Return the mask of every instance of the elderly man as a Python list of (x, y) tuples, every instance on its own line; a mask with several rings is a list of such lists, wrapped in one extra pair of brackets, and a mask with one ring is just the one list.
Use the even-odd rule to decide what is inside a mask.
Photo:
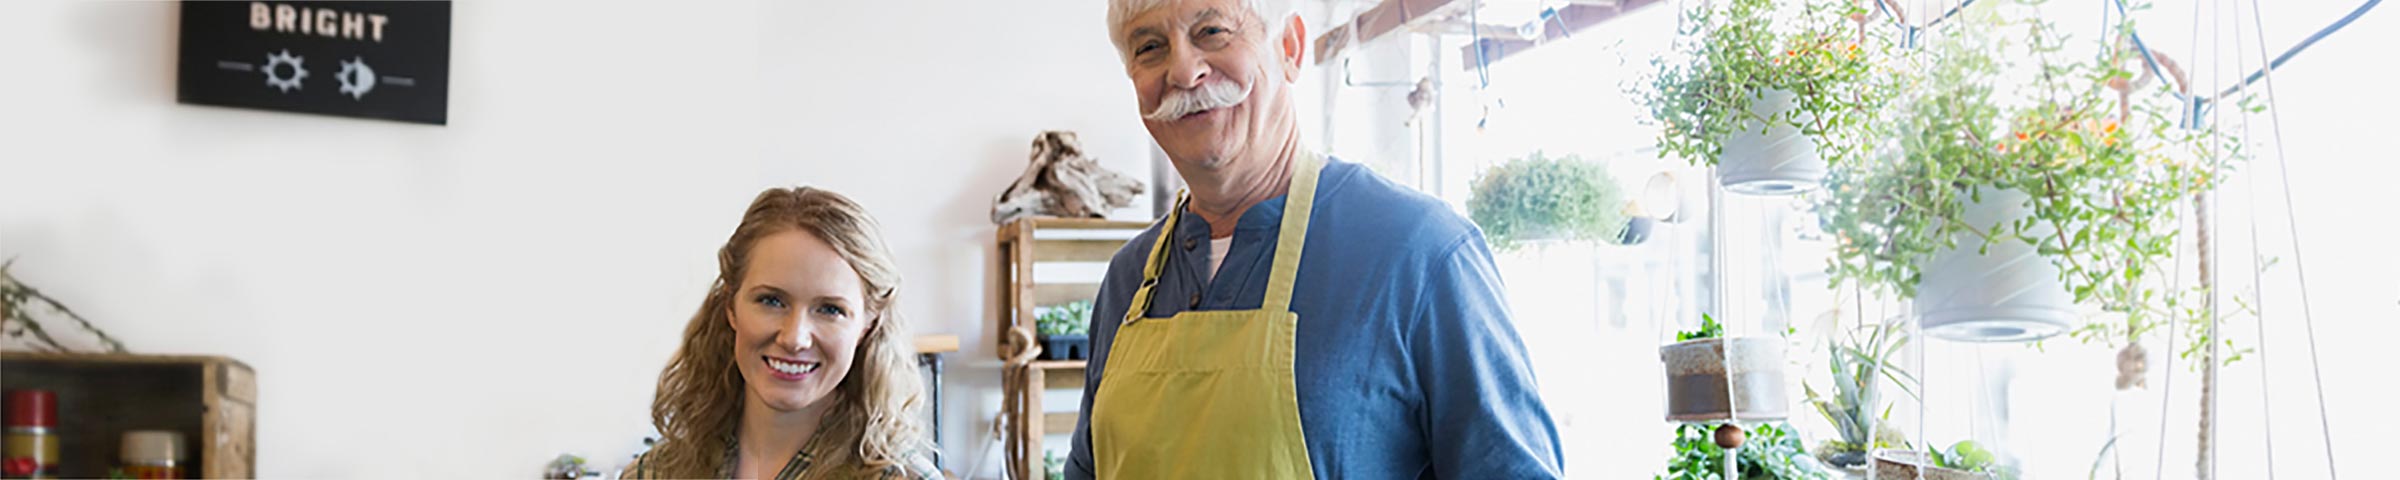
[(1370, 478), (1526, 479), (1559, 477), (1562, 461), (1556, 435), (1504, 302), (1502, 286), (1480, 231), (1437, 199), (1390, 182), (1357, 164), (1329, 160), (1302, 147), (1291, 92), (1304, 58), (1306, 27), (1288, 6), (1260, 0), (1111, 0), (1107, 20), (1150, 131), (1190, 188), (1173, 211), (1116, 254), (1099, 291), (1092, 322), (1093, 351), (1067, 476), (1071, 478), (1147, 479)]

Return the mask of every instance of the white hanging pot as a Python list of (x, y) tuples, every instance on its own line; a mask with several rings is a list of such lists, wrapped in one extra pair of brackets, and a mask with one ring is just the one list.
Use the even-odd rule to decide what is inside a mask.
[[(1741, 129), (1724, 139), (1717, 167), (1720, 184), (1731, 192), (1755, 195), (1785, 195), (1802, 193), (1818, 188), (1827, 172), (1827, 163), (1819, 156), (1817, 139), (1782, 121), (1771, 122), (1762, 130), (1760, 120), (1748, 119)], [(1764, 90), (1753, 97), (1749, 110), (1760, 118), (1776, 119), (1797, 108), (1796, 94), (1782, 90)]]
[[(1971, 342), (2031, 342), (2066, 332), (2077, 320), (2073, 299), (2061, 281), (2062, 271), (2050, 259), (2038, 254), (2034, 245), (2011, 238), (1997, 238), (1986, 247), (1984, 239), (1963, 233), (1956, 246), (1935, 252), (1921, 268), (1914, 309), (1925, 332), (1937, 338)], [(1963, 219), (1976, 228), (1987, 228), (2003, 222), (2014, 222), (2032, 215), (2029, 195), (2017, 190), (1982, 188), (1980, 201), (1971, 201), (1964, 210)], [(2055, 235), (2055, 227), (2046, 222), (2038, 222), (2024, 234), (2037, 237)]]
[[(1709, 338), (1670, 344), (1660, 348), (1668, 383), (1667, 419), (1674, 422), (1771, 421), (1788, 418), (1788, 403), (1785, 385), (1785, 346), (1782, 338)], [(1732, 362), (1726, 362), (1730, 350)]]

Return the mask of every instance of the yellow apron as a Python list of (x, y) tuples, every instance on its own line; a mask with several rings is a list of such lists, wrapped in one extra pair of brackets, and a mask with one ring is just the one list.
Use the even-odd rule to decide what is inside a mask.
[(1265, 298), (1259, 310), (1186, 311), (1165, 319), (1143, 318), (1163, 271), (1183, 201), (1169, 213), (1146, 263), (1143, 280), (1117, 330), (1090, 413), (1090, 433), (1098, 479), (1307, 479), (1313, 477), (1298, 411), (1293, 368), (1297, 316), (1289, 307), (1323, 157), (1306, 151), (1295, 160)]

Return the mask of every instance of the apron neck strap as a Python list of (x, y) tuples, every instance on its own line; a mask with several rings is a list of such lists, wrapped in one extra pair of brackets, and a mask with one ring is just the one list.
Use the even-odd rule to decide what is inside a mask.
[(1305, 243), (1320, 172), (1324, 164), (1324, 157), (1312, 151), (1302, 150), (1295, 160), (1286, 202), (1283, 208), (1276, 249), (1262, 309), (1273, 312), (1288, 312), (1298, 266)]
[[(1265, 295), (1261, 308), (1268, 311), (1288, 312), (1299, 261), (1303, 249), (1320, 172), (1325, 164), (1323, 155), (1303, 149), (1294, 160), (1290, 184), (1281, 218), (1275, 254)], [(1188, 189), (1178, 192), (1178, 199), (1173, 209), (1168, 212), (1145, 263), (1142, 280), (1128, 308), (1123, 323), (1131, 323), (1141, 318), (1150, 308), (1156, 285), (1162, 276), (1180, 218), (1189, 201)]]

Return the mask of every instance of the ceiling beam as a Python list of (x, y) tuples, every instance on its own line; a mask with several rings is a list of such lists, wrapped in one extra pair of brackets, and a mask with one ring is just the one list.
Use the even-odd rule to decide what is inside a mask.
[(1612, 5), (1590, 4), (1572, 4), (1559, 9), (1555, 18), (1537, 20), (1549, 22), (1537, 37), (1529, 39), (1480, 37), (1474, 42), (1461, 48), (1463, 68), (1469, 70), (1475, 69), (1479, 61), (1487, 66), (1500, 60), (1532, 49), (1548, 42), (1567, 38), (1576, 32), (1582, 31), (1623, 15), (1660, 2), (1660, 0), (1623, 0)]
[(1387, 0), (1358, 13), (1339, 26), (1333, 27), (1315, 39), (1314, 46), (1317, 53), (1315, 63), (1322, 65), (1358, 44), (1362, 44), (1403, 29), (1416, 29), (1463, 11), (1473, 2), (1469, 0)]

